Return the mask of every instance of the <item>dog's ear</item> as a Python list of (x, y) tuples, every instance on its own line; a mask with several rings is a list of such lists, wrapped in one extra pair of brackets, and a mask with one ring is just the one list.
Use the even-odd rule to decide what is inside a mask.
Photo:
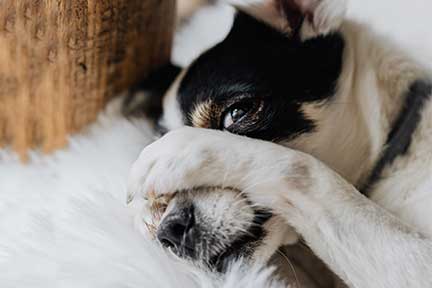
[(226, 2), (247, 13), (269, 24), (280, 31), (294, 37), (299, 37), (302, 41), (329, 33), (338, 30), (345, 16), (347, 7), (346, 0), (226, 0)]

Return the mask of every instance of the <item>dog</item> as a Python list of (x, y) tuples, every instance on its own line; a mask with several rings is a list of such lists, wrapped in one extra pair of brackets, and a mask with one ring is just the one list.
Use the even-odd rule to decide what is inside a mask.
[(136, 198), (173, 197), (158, 227), (157, 236), (160, 242), (182, 256), (204, 258), (209, 265), (224, 266), (229, 259), (243, 257), (253, 262), (268, 260), (281, 245), (294, 243), (300, 239), (349, 287), (432, 287), (432, 130), (432, 79), (429, 71), (390, 41), (374, 33), (368, 26), (346, 19), (346, 3), (342, 0), (231, 0), (231, 4), (239, 10), (229, 35), (219, 44), (202, 54), (187, 68), (167, 77), (174, 81), (161, 101), (163, 109), (158, 125), (164, 136), (144, 149), (132, 167), (128, 184), (128, 203)]

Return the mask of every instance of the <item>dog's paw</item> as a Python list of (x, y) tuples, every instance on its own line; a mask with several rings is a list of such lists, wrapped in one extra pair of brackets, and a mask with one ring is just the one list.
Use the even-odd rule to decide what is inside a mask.
[(128, 186), (128, 203), (137, 195), (146, 198), (155, 198), (172, 194), (182, 190), (186, 190), (201, 187), (230, 187), (246, 193), (253, 201), (266, 207), (271, 206), (271, 201), (275, 201), (290, 189), (297, 191), (308, 188), (311, 180), (309, 176), (309, 166), (314, 164), (311, 156), (272, 143), (240, 136), (225, 132), (205, 129), (185, 127), (168, 133), (163, 137), (145, 148), (133, 166), (131, 170)]
[(223, 143), (223, 132), (187, 127), (169, 132), (157, 141), (146, 147), (141, 153), (138, 159), (132, 166), (128, 183), (128, 201), (130, 202), (136, 195), (140, 195), (145, 198), (151, 197), (158, 197), (179, 191), (204, 186), (219, 186), (222, 184), (219, 178), (223, 170), (223, 161), (224, 156)]
[(275, 163), (274, 159), (278, 159), (282, 152), (286, 152), (285, 158), (289, 154), (284, 147), (267, 142), (236, 135), (226, 132), (207, 129), (185, 127), (170, 132), (144, 149), (137, 160), (133, 165), (130, 174), (128, 185), (128, 199), (129, 203), (137, 194), (147, 199), (175, 193), (179, 191), (202, 187), (228, 187), (240, 190), (267, 175), (275, 172), (271, 169)]

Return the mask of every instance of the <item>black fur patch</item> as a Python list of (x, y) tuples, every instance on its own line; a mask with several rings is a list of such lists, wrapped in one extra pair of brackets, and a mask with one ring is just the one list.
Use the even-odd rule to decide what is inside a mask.
[[(172, 83), (181, 71), (181, 68), (173, 64), (169, 63), (156, 70), (143, 80), (129, 89), (129, 92), (123, 104), (123, 113), (128, 116), (132, 115), (136, 115), (140, 116), (145, 115), (151, 119), (158, 120), (162, 113), (162, 98)], [(135, 107), (131, 108), (131, 103), (133, 103), (137, 94), (142, 91), (149, 96)]]
[[(341, 35), (337, 33), (308, 40), (303, 42), (296, 38), (291, 38), (246, 14), (238, 12), (231, 31), (225, 40), (199, 57), (191, 66), (185, 76), (179, 88), (178, 99), (181, 108), (185, 116), (184, 122), (188, 125), (193, 125), (190, 116), (197, 104), (209, 101), (220, 108), (215, 111), (223, 111), (237, 99), (258, 102), (262, 104), (260, 109), (250, 121), (231, 130), (230, 132), (264, 140), (277, 141), (289, 139), (299, 134), (313, 131), (315, 123), (304, 115), (301, 110), (301, 104), (327, 100), (334, 94), (336, 84), (341, 72), (344, 47), (344, 41)], [(216, 129), (221, 129), (220, 124), (222, 115), (212, 115), (213, 120), (209, 128)]]
[(404, 104), (389, 134), (385, 147), (379, 160), (373, 170), (367, 182), (367, 183), (361, 191), (366, 195), (368, 195), (374, 184), (379, 181), (382, 173), (385, 168), (393, 163), (396, 158), (407, 153), (411, 143), (413, 135), (421, 119), (421, 113), (426, 101), (430, 99), (432, 92), (432, 86), (431, 82), (422, 80), (416, 80), (410, 87), (406, 94)]

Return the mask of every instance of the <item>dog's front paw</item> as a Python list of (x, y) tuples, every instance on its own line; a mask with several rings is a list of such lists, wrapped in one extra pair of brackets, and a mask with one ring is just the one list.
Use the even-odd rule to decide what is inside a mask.
[(156, 198), (162, 196), (172, 194), (178, 191), (204, 186), (221, 186), (223, 182), (224, 161), (225, 155), (223, 140), (224, 132), (201, 129), (195, 128), (186, 127), (170, 132), (157, 141), (146, 147), (141, 153), (137, 161), (133, 164), (128, 183), (128, 203), (138, 194), (145, 198), (151, 196)]
[(146, 198), (156, 198), (169, 195), (179, 191), (202, 187), (229, 187), (242, 191), (261, 204), (270, 204), (289, 189), (301, 190), (305, 189), (310, 181), (309, 174), (309, 167), (313, 162), (310, 156), (272, 143), (214, 130), (186, 127), (170, 132), (157, 141), (146, 147), (132, 167), (128, 185), (128, 203), (137, 195)]

